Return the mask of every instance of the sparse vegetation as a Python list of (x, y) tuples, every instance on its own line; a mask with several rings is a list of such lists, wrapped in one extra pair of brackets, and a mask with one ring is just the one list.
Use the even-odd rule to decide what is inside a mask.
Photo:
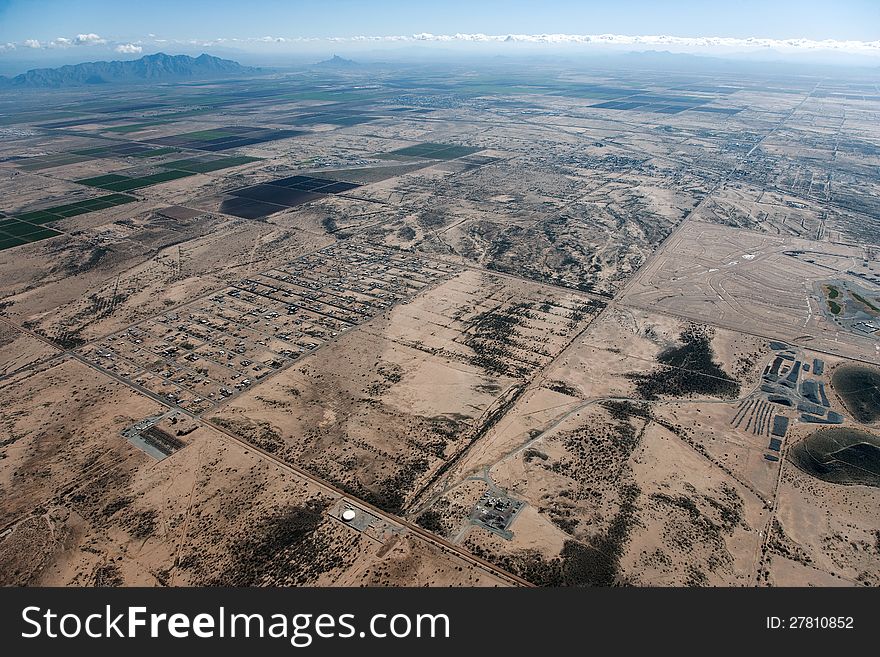
[(214, 586), (240, 586), (272, 585), (279, 586), (302, 585), (315, 582), (322, 573), (345, 564), (344, 554), (331, 548), (329, 536), (321, 528), (324, 518), (323, 513), (329, 504), (328, 500), (312, 499), (301, 505), (290, 506), (281, 509), (238, 538), (231, 550), (229, 562), (214, 575), (210, 576), (203, 584)]
[(711, 346), (712, 330), (707, 327), (692, 324), (680, 334), (680, 344), (662, 351), (657, 357), (660, 368), (648, 374), (632, 373), (626, 375), (635, 383), (638, 394), (645, 399), (654, 400), (662, 396), (675, 397), (685, 397), (699, 394), (715, 396), (723, 398), (733, 398), (739, 393), (740, 385), (715, 362)]
[[(880, 153), (876, 91), (842, 73), (824, 81), (775, 72), (772, 87), (732, 65), (713, 80), (709, 61), (698, 76), (669, 76), (652, 66), (594, 71), (558, 61), (558, 69), (493, 66), (360, 66), (335, 58), (294, 76), (241, 73), (241, 78), (139, 88), (93, 83), (8, 95), (0, 120), (4, 198), (0, 219), (0, 527), (0, 584), (46, 586), (498, 585), (510, 581), (467, 551), (542, 586), (876, 584), (880, 581), (880, 536), (875, 494), (880, 379), (867, 364), (880, 307), (877, 236), (880, 232), (875, 160)], [(847, 419), (836, 431), (804, 432), (794, 394), (821, 400)], [(770, 381), (783, 363), (801, 362), (797, 380)], [(785, 441), (769, 443), (777, 413), (791, 422)], [(22, 85), (69, 74), (67, 70), (24, 75)], [(357, 509), (355, 521), (339, 517), (348, 506)]]

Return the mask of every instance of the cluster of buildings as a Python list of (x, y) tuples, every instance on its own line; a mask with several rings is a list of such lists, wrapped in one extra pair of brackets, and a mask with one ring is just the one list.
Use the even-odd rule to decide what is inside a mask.
[(81, 349), (81, 353), (99, 366), (192, 411), (201, 412), (237, 394), (359, 324), (414, 296), (421, 290), (458, 272), (454, 265), (430, 261), (397, 249), (360, 243), (336, 244), (286, 264), (248, 277), (227, 288), (152, 319), (137, 324)]

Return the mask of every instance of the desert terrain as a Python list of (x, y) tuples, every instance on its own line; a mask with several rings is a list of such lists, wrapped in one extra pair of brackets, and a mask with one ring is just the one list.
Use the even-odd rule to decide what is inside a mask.
[(877, 586), (880, 582), (880, 180), (880, 95), (875, 80), (726, 72), (713, 75), (614, 70), (473, 68), (450, 64), (447, 71), (323, 67), (290, 73), (265, 72), (242, 81), (38, 90), (0, 96), (0, 582), (5, 585), (113, 586)]

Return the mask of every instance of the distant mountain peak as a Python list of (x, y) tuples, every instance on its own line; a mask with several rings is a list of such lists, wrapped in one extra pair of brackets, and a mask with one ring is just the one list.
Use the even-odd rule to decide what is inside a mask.
[(346, 68), (360, 66), (360, 64), (352, 60), (341, 57), (335, 54), (329, 59), (317, 62), (316, 66), (323, 67)]
[(10, 87), (43, 88), (65, 87), (109, 83), (132, 83), (211, 78), (256, 73), (259, 69), (243, 66), (234, 61), (219, 58), (204, 53), (194, 58), (187, 55), (169, 55), (161, 52), (141, 57), (136, 60), (90, 62), (53, 68), (33, 69), (11, 78), (0, 77), (0, 86)]

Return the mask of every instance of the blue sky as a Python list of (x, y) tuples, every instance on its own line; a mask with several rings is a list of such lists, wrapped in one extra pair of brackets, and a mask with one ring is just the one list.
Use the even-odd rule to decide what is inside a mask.
[(121, 0), (0, 0), (0, 75), (14, 74), (28, 69), (86, 61), (134, 58), (157, 52), (195, 55), (205, 52), (251, 64), (276, 66), (339, 54), (363, 61), (482, 55), (583, 54), (656, 50), (723, 56), (880, 66), (880, 0), (496, 0)]
[(31, 39), (43, 41), (80, 34), (96, 34), (115, 41), (134, 41), (152, 34), (169, 39), (251, 38), (272, 35), (307, 37), (402, 35), (424, 32), (439, 34), (470, 33), (503, 34), (512, 33), (533, 34), (540, 33), (708, 36), (829, 39), (870, 41), (880, 39), (880, 3), (876, 0), (823, 1), (809, 0), (729, 0), (713, 2), (704, 0), (655, 1), (639, 0), (588, 1), (455, 0), (428, 2), (417, 0), (260, 0), (242, 1), (220, 0), (145, 0), (137, 3), (126, 0), (0, 0), (0, 41), (13, 43)]

